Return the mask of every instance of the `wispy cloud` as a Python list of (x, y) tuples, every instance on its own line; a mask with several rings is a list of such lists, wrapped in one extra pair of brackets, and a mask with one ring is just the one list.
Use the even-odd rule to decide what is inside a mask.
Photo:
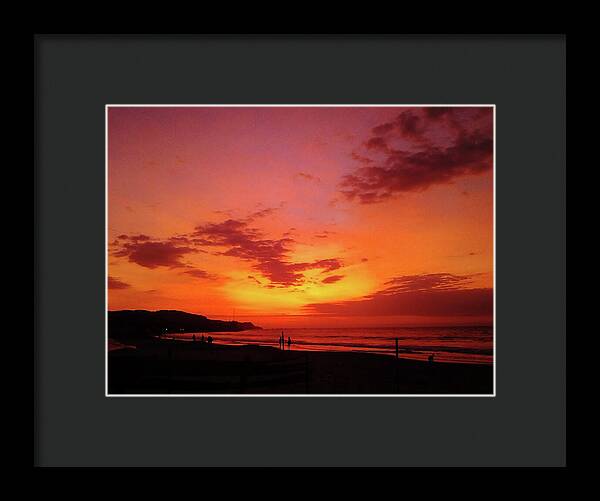
[(217, 278), (216, 275), (210, 273), (206, 271), (199, 269), (191, 269), (183, 272), (184, 273), (193, 277), (196, 278), (200, 279), (213, 280)]
[(130, 284), (126, 283), (115, 277), (109, 276), (108, 279), (108, 289), (126, 289), (131, 287)]
[(393, 315), (432, 316), (487, 316), (491, 318), (493, 311), (493, 292), (491, 288), (468, 288), (473, 276), (444, 273), (404, 276), (396, 277), (388, 282), (387, 287), (382, 290), (358, 300), (354, 300), (328, 303), (317, 303), (306, 305), (305, 310), (309, 313), (315, 314), (350, 316), (388, 316)]
[(296, 173), (296, 177), (306, 181), (319, 182), (321, 181), (320, 177), (316, 176), (312, 174), (303, 172)]

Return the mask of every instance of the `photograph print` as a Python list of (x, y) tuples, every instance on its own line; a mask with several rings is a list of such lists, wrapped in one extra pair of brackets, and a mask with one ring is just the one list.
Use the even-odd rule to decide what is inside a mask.
[(495, 106), (491, 105), (267, 105), (106, 105), (106, 396), (138, 396), (495, 396), (494, 255)]

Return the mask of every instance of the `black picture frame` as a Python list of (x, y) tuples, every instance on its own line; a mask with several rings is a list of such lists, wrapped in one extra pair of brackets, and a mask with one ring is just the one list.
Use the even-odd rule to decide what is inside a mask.
[[(564, 466), (566, 461), (566, 60), (564, 35), (525, 36), (225, 35), (38, 35), (34, 36), (35, 78), (35, 282), (34, 357), (35, 397), (34, 464), (41, 466)], [(492, 103), (496, 105), (496, 396), (492, 398), (284, 398), (263, 399), (223, 398), (107, 398), (104, 393), (105, 246), (104, 109), (108, 103), (152, 103), (277, 104)]]

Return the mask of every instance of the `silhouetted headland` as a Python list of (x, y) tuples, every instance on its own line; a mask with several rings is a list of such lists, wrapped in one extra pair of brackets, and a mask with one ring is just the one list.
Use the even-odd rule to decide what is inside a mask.
[(234, 332), (247, 330), (262, 329), (250, 322), (227, 321), (210, 319), (202, 315), (193, 314), (175, 310), (161, 310), (155, 311), (137, 310), (108, 311), (108, 334), (110, 338), (120, 340), (148, 338), (171, 333), (202, 332)]

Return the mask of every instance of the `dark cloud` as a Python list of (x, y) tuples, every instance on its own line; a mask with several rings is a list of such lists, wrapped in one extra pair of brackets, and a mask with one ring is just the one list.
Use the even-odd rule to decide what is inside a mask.
[(447, 116), (452, 114), (454, 109), (453, 107), (425, 107), (424, 110), (426, 116), (430, 118), (437, 119), (442, 117)]
[(329, 284), (337, 282), (344, 278), (344, 275), (333, 275), (323, 279), (322, 282), (324, 284)]
[(374, 163), (374, 160), (368, 157), (361, 155), (356, 152), (351, 152), (351, 156), (354, 160), (364, 164), (370, 164)]
[(464, 288), (472, 281), (472, 275), (457, 275), (445, 273), (432, 274), (411, 275), (396, 277), (384, 284), (390, 286), (379, 294), (394, 294), (400, 292), (433, 291), (434, 290), (454, 290)]
[(309, 173), (301, 172), (299, 172), (296, 176), (307, 181), (320, 182), (320, 178)]
[(205, 271), (200, 269), (192, 269), (188, 270), (183, 272), (183, 273), (199, 279), (204, 279), (213, 280), (217, 278), (216, 276)]
[(320, 238), (322, 239), (327, 238), (331, 235), (335, 235), (336, 233), (336, 232), (325, 230), (313, 236), (317, 237), (315, 238)]
[(212, 255), (235, 257), (252, 262), (252, 267), (268, 279), (273, 287), (291, 287), (301, 285), (305, 280), (304, 272), (313, 269), (326, 273), (339, 269), (344, 265), (340, 259), (334, 258), (296, 263), (290, 261), (293, 246), (296, 242), (289, 233), (282, 238), (275, 239), (267, 238), (256, 228), (250, 226), (251, 222), (258, 217), (266, 217), (278, 209), (263, 209), (244, 219), (228, 219), (221, 222), (200, 224), (189, 234), (171, 236), (162, 240), (154, 239), (145, 235), (130, 236), (121, 234), (113, 244), (112, 256), (127, 258), (130, 261), (148, 268), (155, 268), (162, 266), (173, 268), (191, 268), (181, 272), (203, 279), (217, 278), (203, 270), (195, 269), (182, 259), (189, 253), (206, 252), (206, 248), (212, 249)]
[(113, 255), (117, 257), (127, 257), (129, 261), (144, 267), (152, 269), (159, 267), (165, 267), (174, 268), (186, 266), (181, 260), (186, 254), (197, 252), (197, 249), (187, 246), (181, 246), (168, 241), (149, 241), (136, 239), (129, 237), (113, 251)]
[(378, 292), (359, 300), (330, 303), (312, 304), (305, 306), (308, 312), (315, 314), (354, 316), (383, 316), (396, 315), (433, 316), (493, 316), (493, 290), (489, 288), (467, 288), (473, 276), (461, 276), (449, 274), (429, 274), (397, 277), (387, 283), (388, 287)]
[(213, 213), (218, 215), (223, 216), (231, 217), (232, 215), (232, 211), (230, 210), (214, 210)]
[(347, 199), (366, 204), (381, 202), (398, 193), (425, 190), (434, 185), (449, 183), (459, 177), (479, 174), (492, 168), (493, 138), (492, 108), (441, 108), (417, 108), (403, 111), (392, 121), (373, 127), (371, 136), (364, 143), (365, 156), (353, 151), (353, 158), (362, 165), (343, 178), (340, 186), (341, 192)]
[(128, 284), (124, 282), (117, 278), (110, 276), (108, 276), (108, 289), (126, 289), (132, 287)]
[(142, 234), (134, 235), (128, 235), (122, 234), (117, 237), (117, 239), (130, 241), (137, 242), (149, 241), (152, 238), (147, 235)]
[(257, 219), (265, 217), (271, 216), (279, 210), (279, 208), (268, 208), (257, 211), (249, 216), (247, 219), (247, 221), (251, 222)]
[(343, 265), (342, 261), (336, 258), (330, 259), (319, 260), (309, 264), (308, 269), (323, 269), (322, 273), (326, 273), (340, 269)]
[(275, 258), (271, 259), (265, 258), (260, 258), (254, 267), (270, 280), (273, 285), (287, 287), (299, 285), (303, 282), (304, 276), (301, 272), (306, 269), (297, 264), (293, 264), (283, 260)]
[(212, 223), (196, 226), (193, 235), (200, 245), (228, 247), (230, 248), (221, 254), (250, 260), (262, 258), (266, 259), (281, 258), (289, 251), (288, 245), (294, 242), (292, 238), (272, 239), (265, 239), (258, 229), (250, 227), (246, 221), (229, 219), (220, 223)]
[(392, 131), (396, 126), (394, 122), (388, 122), (390, 123), (385, 123), (378, 126), (372, 128), (372, 132), (375, 136), (379, 136), (384, 135)]
[(458, 258), (471, 257), (476, 256), (481, 254), (481, 252), (469, 252), (465, 254), (455, 255), (450, 255), (446, 257), (453, 258)]
[(373, 136), (365, 142), (365, 147), (369, 150), (380, 150), (386, 152), (390, 151), (387, 142), (384, 137), (380, 136)]
[[(256, 211), (249, 214), (246, 218), (242, 218), (241, 221), (244, 222), (251, 223), (259, 219), (267, 217), (273, 216), (285, 206), (285, 202), (281, 202), (278, 207), (271, 207), (262, 209), (258, 208), (263, 204), (258, 204)], [(213, 213), (222, 216), (226, 217), (229, 219), (233, 219), (237, 216), (234, 215), (235, 211), (233, 210), (214, 210)]]
[(340, 259), (330, 259), (299, 263), (290, 263), (286, 261), (277, 259), (264, 259), (259, 261), (255, 268), (270, 279), (273, 284), (286, 287), (300, 285), (304, 282), (304, 277), (303, 272), (313, 269), (322, 269), (321, 273), (326, 273), (341, 268), (343, 265)]
[(274, 285), (286, 287), (299, 285), (305, 280), (302, 272), (312, 269), (321, 269), (325, 272), (332, 271), (341, 267), (343, 263), (338, 259), (332, 259), (320, 260), (312, 262), (294, 263), (289, 262), (291, 247), (295, 242), (292, 238), (270, 239), (264, 237), (259, 230), (250, 227), (247, 221), (229, 219), (220, 223), (212, 223), (196, 226), (194, 237), (203, 241), (203, 245), (227, 247), (227, 250), (221, 251), (220, 255), (235, 257), (255, 262), (254, 268), (270, 280)]

